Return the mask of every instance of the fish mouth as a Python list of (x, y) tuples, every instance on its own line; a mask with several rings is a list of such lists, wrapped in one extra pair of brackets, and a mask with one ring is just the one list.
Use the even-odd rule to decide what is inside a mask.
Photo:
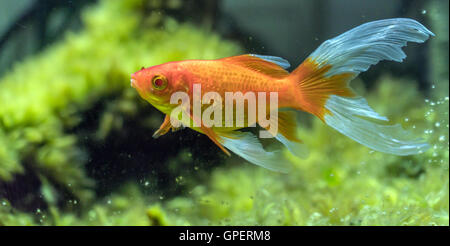
[(137, 88), (136, 81), (134, 78), (131, 78), (130, 83), (131, 87), (135, 88), (136, 89)]

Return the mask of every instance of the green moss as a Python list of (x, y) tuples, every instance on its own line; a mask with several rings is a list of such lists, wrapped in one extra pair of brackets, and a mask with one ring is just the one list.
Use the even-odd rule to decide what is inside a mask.
[(11, 207), (10, 203), (6, 200), (1, 198), (0, 203), (0, 226), (23, 226), (36, 225), (35, 218), (32, 214), (28, 214), (26, 213), (20, 212)]
[[(53, 215), (49, 216), (54, 220), (46, 222), (49, 223), (47, 224), (65, 226), (63, 225), (129, 225), (144, 226), (155, 225), (151, 222), (158, 221), (162, 224), (164, 224), (163, 214), (156, 212), (158, 211), (156, 206), (148, 208), (150, 202), (146, 200), (136, 185), (126, 184), (115, 194), (99, 200), (87, 210), (80, 215), (72, 213), (59, 213), (58, 210), (52, 210), (58, 212), (58, 216)], [(146, 214), (147, 209), (153, 213), (155, 218), (149, 219), (150, 216)]]

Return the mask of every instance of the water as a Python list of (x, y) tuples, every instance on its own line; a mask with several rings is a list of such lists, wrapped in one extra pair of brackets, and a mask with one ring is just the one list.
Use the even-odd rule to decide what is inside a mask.
[[(449, 198), (448, 97), (448, 1), (418, 1), (375, 4), (349, 0), (336, 2), (316, 1), (80, 1), (70, 3), (33, 5), (31, 0), (18, 2), (4, 1), (0, 5), (13, 6), (0, 27), (0, 225), (448, 225)], [(408, 57), (401, 63), (382, 61), (354, 80), (352, 86), (377, 112), (427, 141), (432, 148), (420, 154), (402, 157), (374, 151), (349, 139), (306, 112), (299, 115), (298, 137), (309, 147), (309, 157), (301, 160), (285, 150), (282, 154), (292, 162), (292, 170), (287, 174), (273, 172), (245, 161), (234, 154), (230, 158), (205, 136), (190, 129), (184, 129), (153, 139), (152, 134), (162, 123), (164, 115), (144, 100), (129, 85), (130, 75), (141, 68), (172, 61), (191, 59), (213, 59), (248, 53), (279, 56), (288, 59), (294, 69), (323, 42), (365, 22), (393, 17), (407, 17), (419, 21), (437, 35), (422, 44), (410, 44), (404, 50)], [(29, 19), (20, 19), (23, 13), (46, 13)], [(262, 142), (266, 148), (276, 147), (268, 140)]]

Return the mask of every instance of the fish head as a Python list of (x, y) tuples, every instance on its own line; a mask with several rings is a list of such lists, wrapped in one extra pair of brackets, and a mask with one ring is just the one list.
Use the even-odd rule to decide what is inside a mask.
[(136, 89), (142, 98), (161, 110), (160, 106), (166, 106), (170, 105), (170, 98), (173, 93), (181, 91), (186, 91), (186, 87), (183, 82), (180, 72), (175, 63), (167, 63), (159, 65), (141, 69), (131, 75), (131, 86)]

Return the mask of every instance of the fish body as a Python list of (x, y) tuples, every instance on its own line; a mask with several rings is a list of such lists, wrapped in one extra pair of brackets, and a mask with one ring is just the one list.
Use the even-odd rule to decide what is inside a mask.
[[(201, 97), (210, 92), (217, 92), (224, 99), (226, 92), (241, 92), (245, 94), (248, 92), (264, 92), (268, 94), (271, 92), (277, 92), (278, 94), (280, 108), (288, 107), (292, 105), (291, 100), (293, 96), (291, 88), (292, 84), (288, 82), (289, 72), (272, 63), (261, 59), (253, 55), (244, 55), (240, 56), (232, 57), (214, 60), (190, 60), (171, 62), (150, 68), (150, 74), (146, 74), (145, 69), (133, 75), (134, 81), (144, 81), (144, 84), (135, 84), (140, 88), (150, 87), (145, 82), (150, 83), (150, 78), (156, 73), (165, 75), (167, 79), (173, 82), (174, 86), (166, 89), (172, 93), (178, 90), (192, 95), (194, 84), (201, 85)], [(146, 93), (147, 89), (138, 89), (141, 93), (142, 97), (147, 99), (150, 103), (166, 115), (170, 115), (176, 105), (170, 104), (170, 98), (164, 96), (164, 102), (160, 96), (155, 99), (150, 95)], [(222, 127), (212, 127), (216, 130), (223, 131), (233, 131), (244, 127), (226, 127), (224, 122)], [(258, 66), (262, 67), (267, 66), (271, 69), (268, 74), (260, 72)], [(245, 128), (258, 122), (247, 122), (247, 118), (245, 118)], [(244, 65), (249, 62), (256, 62), (257, 64), (253, 67), (248, 67)], [(197, 127), (190, 127), (193, 129), (201, 132), (201, 129)], [(244, 103), (245, 111), (248, 111), (247, 107), (248, 103)], [(223, 109), (225, 106), (225, 102), (223, 99), (222, 103)], [(193, 107), (193, 98), (191, 98), (191, 107)], [(208, 106), (203, 106), (202, 111), (206, 108)], [(267, 99), (267, 108), (269, 102)], [(258, 103), (258, 96), (256, 100)]]
[[(178, 91), (190, 95), (201, 87), (200, 97), (189, 96), (189, 109), (185, 113), (190, 117), (182, 123), (199, 132), (205, 134), (226, 153), (230, 150), (250, 162), (272, 170), (286, 172), (290, 167), (279, 151), (266, 151), (252, 133), (238, 131), (239, 129), (259, 124), (268, 129), (273, 127), (263, 126), (260, 118), (250, 117), (250, 100), (243, 103), (245, 124), (238, 125), (235, 117), (232, 126), (225, 125), (225, 113), (221, 111), (223, 124), (207, 126), (201, 116), (213, 103), (200, 104), (200, 117), (195, 112), (195, 105), (208, 93), (213, 92), (225, 99), (228, 93), (256, 94), (264, 92), (266, 96), (275, 92), (277, 96), (277, 114), (275, 119), (278, 125), (277, 132), (271, 134), (295, 155), (305, 157), (307, 153), (305, 146), (296, 134), (297, 125), (294, 113), (298, 111), (304, 111), (315, 115), (325, 123), (343, 134), (364, 145), (375, 150), (396, 155), (409, 155), (423, 152), (429, 147), (427, 143), (412, 137), (398, 125), (389, 125), (378, 121), (388, 121), (385, 117), (379, 115), (369, 106), (364, 98), (357, 96), (349, 86), (349, 82), (360, 73), (382, 60), (392, 60), (400, 62), (406, 57), (401, 48), (408, 42), (424, 42), (432, 33), (421, 24), (411, 19), (397, 18), (370, 22), (357, 27), (337, 37), (324, 42), (299, 66), (290, 73), (286, 70), (290, 65), (284, 58), (250, 54), (211, 60), (191, 60), (171, 62), (139, 70), (131, 76), (131, 84), (138, 92), (140, 96), (166, 115), (164, 122), (155, 134), (156, 138), (173, 129), (171, 113), (178, 105), (170, 102), (172, 95)], [(255, 96), (258, 106), (260, 102), (263, 107), (257, 107), (257, 116), (261, 110), (262, 115), (269, 116), (273, 110), (268, 99)], [(227, 100), (222, 100), (218, 103), (225, 109)], [(233, 115), (238, 106), (234, 102)]]

